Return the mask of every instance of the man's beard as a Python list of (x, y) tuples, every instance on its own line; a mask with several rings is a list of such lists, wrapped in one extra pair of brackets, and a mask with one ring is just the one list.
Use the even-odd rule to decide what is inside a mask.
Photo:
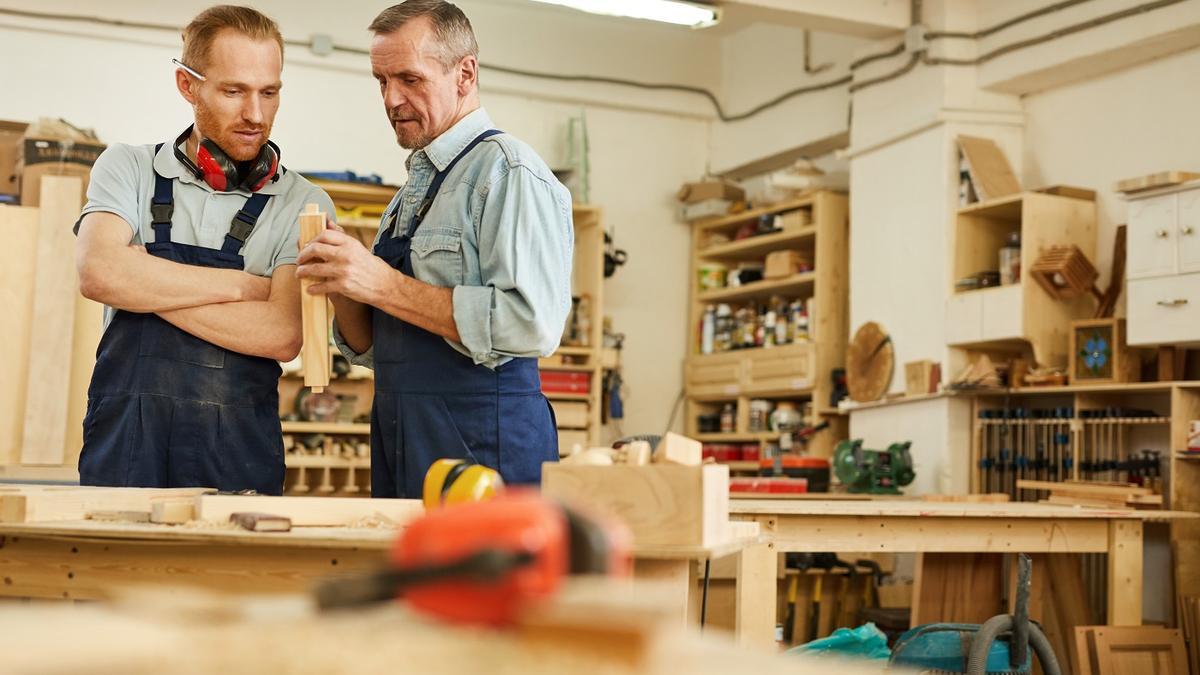
[(211, 111), (203, 104), (198, 102), (195, 109), (196, 127), (202, 137), (214, 142), (223, 152), (236, 162), (244, 162), (256, 159), (269, 138), (271, 127), (267, 125), (262, 126), (254, 130), (261, 131), (261, 143), (249, 147), (243, 142), (236, 138), (232, 130), (225, 132)]
[(389, 117), (399, 145), (406, 150), (419, 150), (429, 145), (435, 139), (419, 129), (415, 134), (404, 135), (396, 126), (401, 120), (393, 117)]

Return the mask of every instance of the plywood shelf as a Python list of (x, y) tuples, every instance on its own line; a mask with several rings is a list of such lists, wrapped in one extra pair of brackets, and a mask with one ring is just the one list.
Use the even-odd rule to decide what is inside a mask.
[(693, 225), (699, 230), (706, 232), (716, 231), (741, 225), (746, 222), (756, 220), (766, 215), (774, 215), (801, 208), (813, 206), (815, 195), (810, 195), (802, 198), (791, 200), (768, 206), (749, 210), (736, 214), (698, 221)]
[[(828, 404), (832, 392), (831, 371), (844, 367), (849, 330), (847, 272), (849, 264), (849, 215), (847, 195), (830, 191), (817, 191), (794, 200), (738, 214), (691, 223), (692, 235), (688, 329), (689, 343), (685, 382), (687, 426), (694, 434), (698, 414), (712, 414), (716, 405), (734, 403), (737, 429), (747, 429), (751, 398), (805, 400)], [(701, 355), (695, 340), (707, 305), (769, 299), (773, 296), (811, 301), (809, 320), (811, 339), (807, 342)], [(701, 291), (695, 283), (697, 271), (707, 261), (736, 262), (763, 259), (774, 251), (801, 249), (811, 260), (813, 270), (779, 279), (757, 281), (740, 287)], [(730, 235), (747, 222), (800, 209), (806, 210), (808, 225), (721, 244), (709, 245), (713, 233)], [(830, 429), (814, 437), (808, 447), (813, 456), (831, 456), (835, 444), (848, 436), (847, 417), (825, 410), (812, 417), (830, 421)], [(751, 442), (762, 439), (757, 435), (712, 435), (705, 438)]]
[(719, 289), (698, 294), (697, 300), (704, 303), (734, 302), (744, 300), (764, 299), (774, 296), (787, 296), (796, 295), (805, 290), (811, 290), (816, 280), (816, 272), (806, 272), (775, 280), (763, 280), (737, 287)]
[(591, 394), (572, 393), (561, 393), (543, 392), (545, 397), (551, 400), (578, 401), (589, 401), (591, 397)]
[(806, 227), (753, 237), (733, 242), (710, 246), (700, 250), (697, 254), (700, 258), (719, 260), (745, 260), (762, 259), (770, 252), (794, 248), (799, 244), (812, 241), (816, 235), (817, 228), (813, 226)]
[(344, 208), (351, 207), (357, 204), (389, 204), (401, 187), (389, 185), (380, 185), (318, 179), (309, 179), (312, 184), (324, 190), (335, 204)]
[(703, 433), (693, 434), (693, 437), (697, 440), (708, 443), (745, 442), (757, 442), (778, 440), (780, 436), (780, 432), (744, 432), (746, 433), (732, 432), (727, 433), (721, 432), (715, 433)]
[(370, 424), (364, 423), (330, 423), (287, 421), (281, 423), (283, 434), (319, 434), (342, 435), (370, 435)]

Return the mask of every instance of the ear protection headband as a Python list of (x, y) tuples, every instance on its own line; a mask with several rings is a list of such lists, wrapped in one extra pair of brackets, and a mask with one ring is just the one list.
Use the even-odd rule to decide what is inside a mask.
[(255, 193), (278, 174), (281, 152), (273, 142), (269, 141), (263, 145), (256, 157), (248, 163), (243, 176), (236, 163), (214, 142), (206, 138), (201, 140), (197, 149), (197, 158), (194, 163), (180, 147), (193, 131), (193, 125), (187, 128), (177, 139), (173, 146), (175, 155), (179, 161), (213, 189), (219, 191), (231, 191), (239, 188)]

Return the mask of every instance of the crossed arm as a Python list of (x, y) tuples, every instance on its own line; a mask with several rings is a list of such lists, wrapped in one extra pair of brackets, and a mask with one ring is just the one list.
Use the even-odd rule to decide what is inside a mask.
[(84, 216), (79, 228), (76, 261), (81, 293), (86, 297), (118, 309), (136, 313), (154, 313), (184, 331), (229, 350), (249, 355), (288, 361), (299, 353), (301, 341), (299, 286), (293, 265), (279, 266), (269, 280), (237, 270), (207, 268), (177, 263), (149, 255), (141, 247), (129, 245), (130, 225), (113, 213), (95, 212)]

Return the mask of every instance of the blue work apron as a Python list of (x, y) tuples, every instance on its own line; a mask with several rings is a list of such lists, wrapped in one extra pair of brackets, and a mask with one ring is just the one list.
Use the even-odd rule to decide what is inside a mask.
[[(515, 358), (496, 369), (474, 364), (471, 359), (452, 348), (443, 338), (374, 308), (372, 314), (375, 369), (375, 394), (371, 415), (372, 493), (374, 497), (421, 498), (424, 476), (432, 463), (441, 458), (468, 459), (497, 470), (508, 484), (539, 483), (542, 462), (558, 460), (557, 435), (552, 408), (542, 393), (536, 358)], [(405, 275), (414, 276), (411, 254), (411, 240), (450, 169), (481, 141), (500, 132), (492, 129), (476, 138), (436, 177), (402, 236), (391, 236), (400, 208), (396, 206), (388, 228), (374, 249), (374, 254)]]
[[(276, 361), (229, 351), (177, 328), (155, 314), (117, 311), (99, 343), (84, 422), (83, 445), (79, 462), (81, 485), (144, 487), (209, 487), (227, 491), (253, 490), (263, 494), (281, 495), (285, 473), (277, 390), (281, 369)], [(145, 245), (149, 254), (178, 263), (213, 268), (242, 270), (245, 262), (240, 252), (270, 196), (255, 193), (237, 214), (220, 250), (171, 242), (173, 182), (155, 173), (155, 192), (151, 208), (155, 242)]]

